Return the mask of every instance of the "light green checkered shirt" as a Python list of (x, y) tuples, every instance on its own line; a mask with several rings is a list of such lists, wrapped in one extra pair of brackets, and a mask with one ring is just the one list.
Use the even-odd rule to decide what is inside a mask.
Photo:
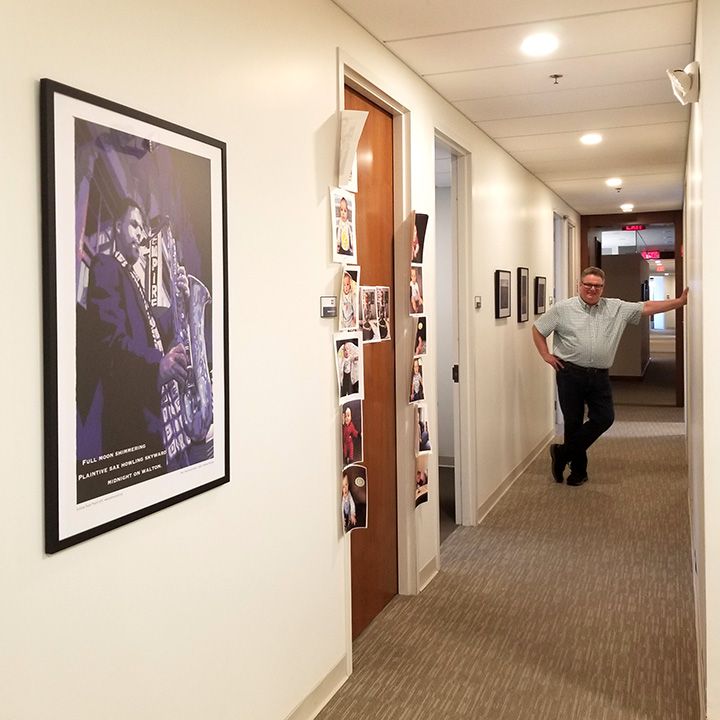
[(638, 325), (642, 316), (643, 302), (629, 302), (614, 298), (601, 298), (595, 306), (588, 305), (578, 296), (557, 302), (547, 312), (535, 321), (534, 325), (545, 338), (554, 332), (553, 343), (553, 354), (563, 360), (585, 367), (608, 369), (612, 366), (621, 337), (628, 324)]

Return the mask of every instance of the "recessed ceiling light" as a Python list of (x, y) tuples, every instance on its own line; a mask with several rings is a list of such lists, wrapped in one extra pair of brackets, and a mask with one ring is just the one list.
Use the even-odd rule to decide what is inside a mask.
[(520, 48), (523, 53), (532, 57), (542, 57), (548, 55), (556, 50), (559, 44), (558, 38), (553, 34), (545, 32), (534, 34), (525, 38), (522, 43)]
[(621, 187), (623, 183), (622, 179), (618, 177), (611, 177), (606, 180), (605, 183), (608, 187), (615, 188)]
[(620, 205), (620, 209), (624, 212), (629, 212), (633, 211), (634, 207), (634, 204), (630, 203), (625, 203)]
[(597, 133), (588, 133), (580, 137), (580, 142), (586, 145), (595, 145), (601, 143), (603, 138), (601, 134)]

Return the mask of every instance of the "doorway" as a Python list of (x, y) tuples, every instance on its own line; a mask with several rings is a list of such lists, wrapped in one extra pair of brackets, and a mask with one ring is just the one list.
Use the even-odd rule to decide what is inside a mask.
[(463, 497), (460, 440), (460, 371), (458, 293), (458, 228), (457, 153), (439, 137), (435, 139), (435, 216), (436, 264), (436, 312), (432, 330), (437, 338), (437, 384), (438, 400), (437, 433), (439, 477), (439, 535), (441, 545), (462, 521), (462, 501)]
[[(351, 552), (352, 636), (354, 640), (398, 593), (397, 454), (396, 450), (395, 357), (395, 334), (391, 333), (391, 340), (364, 344), (365, 398), (363, 404), (363, 430), (364, 464), (367, 468), (368, 486), (368, 528), (351, 533)], [(393, 294), (394, 264), (393, 119), (390, 114), (350, 87), (344, 86), (344, 107), (349, 110), (359, 110), (369, 112), (357, 151), (357, 167), (358, 189), (356, 195), (358, 262), (361, 269), (361, 285), (388, 286)]]

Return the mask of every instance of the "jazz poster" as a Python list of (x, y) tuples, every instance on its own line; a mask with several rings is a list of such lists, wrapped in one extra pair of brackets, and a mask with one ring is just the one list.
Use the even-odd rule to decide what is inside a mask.
[(41, 80), (44, 294), (46, 551), (52, 553), (229, 481), (228, 361), (227, 324), (226, 149), (224, 143), (141, 112), (49, 80)]

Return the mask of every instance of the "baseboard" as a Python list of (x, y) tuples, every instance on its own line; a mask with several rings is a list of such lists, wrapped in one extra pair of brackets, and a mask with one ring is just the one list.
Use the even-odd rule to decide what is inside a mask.
[(347, 659), (344, 655), (337, 664), (298, 706), (284, 720), (311, 720), (316, 717), (323, 708), (347, 680), (349, 676), (347, 672)]
[(455, 461), (454, 457), (450, 456), (438, 456), (438, 463), (439, 467), (455, 467)]
[(555, 432), (551, 430), (520, 464), (515, 467), (511, 472), (478, 508), (477, 511), (478, 525), (482, 521), (517, 479), (535, 459), (540, 453), (544, 451), (548, 444), (555, 436)]
[(436, 556), (431, 559), (420, 571), (418, 575), (418, 592), (421, 592), (434, 578), (438, 572), (438, 557)]

